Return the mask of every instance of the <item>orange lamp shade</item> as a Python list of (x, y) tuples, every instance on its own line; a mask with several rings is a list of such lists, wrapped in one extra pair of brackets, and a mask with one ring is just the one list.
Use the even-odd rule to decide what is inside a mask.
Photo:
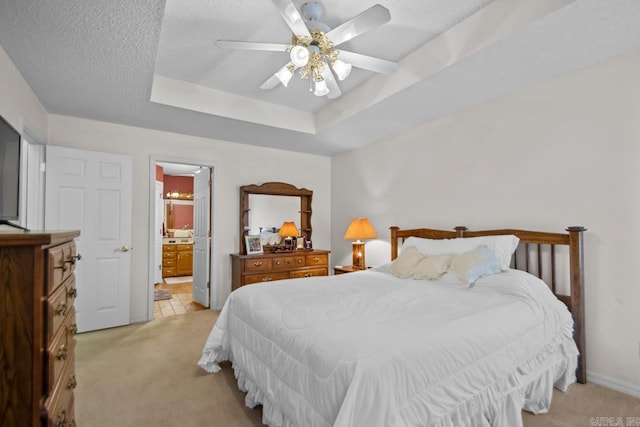
[(350, 224), (344, 236), (346, 240), (373, 239), (377, 237), (377, 233), (367, 218), (354, 218)]
[(288, 221), (283, 223), (279, 231), (279, 235), (285, 237), (297, 237), (299, 234), (299, 232), (293, 221)]

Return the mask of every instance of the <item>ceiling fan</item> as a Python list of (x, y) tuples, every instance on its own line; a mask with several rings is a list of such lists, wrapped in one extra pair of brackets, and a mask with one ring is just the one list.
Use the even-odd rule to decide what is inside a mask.
[(352, 66), (379, 73), (392, 74), (398, 66), (395, 62), (347, 51), (334, 49), (335, 47), (389, 21), (390, 14), (388, 9), (378, 4), (373, 6), (351, 19), (332, 29), (320, 21), (324, 9), (317, 1), (310, 1), (303, 4), (300, 13), (290, 0), (271, 0), (293, 33), (291, 44), (263, 43), (240, 41), (217, 40), (216, 45), (222, 48), (284, 52), (289, 53), (290, 61), (277, 71), (259, 87), (263, 89), (272, 89), (281, 84), (286, 87), (296, 70), (302, 78), (310, 79), (310, 90), (317, 96), (326, 96), (331, 99), (341, 96), (341, 92), (334, 75), (340, 80), (345, 79), (350, 73)]

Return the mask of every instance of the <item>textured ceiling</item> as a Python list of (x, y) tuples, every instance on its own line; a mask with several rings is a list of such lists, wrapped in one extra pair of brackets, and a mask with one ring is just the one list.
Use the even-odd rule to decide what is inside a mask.
[[(233, 51), (215, 48), (215, 40), (222, 39), (287, 43), (292, 34), (270, 1), (195, 0), (187, 1), (64, 0), (43, 2), (19, 0), (0, 0), (0, 43), (49, 112), (237, 142), (326, 155), (356, 148), (456, 111), (460, 111), (515, 90), (640, 47), (640, 0), (465, 0), (391, 0), (381, 3), (391, 11), (391, 21), (343, 45), (344, 49), (399, 62), (399, 69), (389, 77), (358, 69), (340, 84), (344, 96), (332, 101), (309, 94), (306, 83), (295, 76), (288, 88), (279, 87), (267, 92), (257, 87), (286, 62), (286, 54), (275, 52)], [(324, 0), (324, 21), (332, 28), (374, 5), (369, 2)], [(303, 2), (293, 1), (299, 8)]]

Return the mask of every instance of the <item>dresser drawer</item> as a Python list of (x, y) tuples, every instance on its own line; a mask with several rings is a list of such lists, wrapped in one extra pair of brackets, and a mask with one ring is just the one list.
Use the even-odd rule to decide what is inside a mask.
[(162, 272), (162, 276), (165, 277), (172, 277), (177, 276), (177, 271), (175, 267), (171, 267), (165, 268), (163, 265)]
[(328, 268), (311, 268), (313, 269), (308, 269), (293, 271), (290, 272), (290, 278), (292, 279), (297, 278), (301, 278), (317, 276), (328, 276)]
[(271, 272), (273, 273), (256, 274), (246, 275), (244, 279), (244, 284), (252, 284), (256, 283), (273, 281), (278, 280), (287, 279), (290, 277), (288, 272)]
[(175, 267), (176, 265), (176, 259), (174, 258), (172, 259), (163, 259), (163, 264), (162, 262), (163, 267)]
[(314, 254), (310, 255), (306, 255), (306, 266), (310, 267), (311, 266), (327, 266), (328, 264), (328, 255), (326, 254)]
[(288, 270), (292, 268), (301, 267), (305, 267), (305, 255), (300, 256), (278, 257), (272, 259), (273, 270), (279, 270), (286, 269)]
[(168, 252), (164, 251), (163, 254), (163, 260), (171, 259), (175, 259), (176, 255), (177, 252), (175, 251)]
[(75, 330), (75, 309), (72, 307), (67, 317), (54, 337), (49, 343), (46, 360), (47, 364), (45, 371), (45, 390), (53, 390), (61, 377), (62, 372), (68, 370), (68, 366), (73, 366), (73, 357), (75, 345), (75, 340), (74, 336)]
[(75, 426), (74, 409), (74, 397), (73, 392), (77, 384), (75, 374), (73, 368), (74, 362), (73, 357), (62, 374), (59, 383), (55, 387), (45, 402), (45, 407), (47, 411), (47, 427)]
[(191, 244), (178, 244), (177, 247), (177, 251), (192, 251), (193, 247), (193, 245)]
[(70, 242), (49, 249), (47, 261), (48, 265), (48, 275), (47, 288), (44, 293), (50, 294), (65, 280), (72, 274), (75, 269), (76, 255), (76, 246), (74, 242)]
[(63, 286), (59, 286), (48, 299), (46, 311), (47, 317), (47, 342), (49, 342), (54, 336), (68, 315), (73, 309), (75, 298), (77, 294), (75, 282), (75, 275), (72, 275), (65, 281)]
[(244, 262), (244, 268), (245, 272), (264, 272), (271, 271), (273, 267), (273, 258), (262, 258), (260, 259), (246, 259)]

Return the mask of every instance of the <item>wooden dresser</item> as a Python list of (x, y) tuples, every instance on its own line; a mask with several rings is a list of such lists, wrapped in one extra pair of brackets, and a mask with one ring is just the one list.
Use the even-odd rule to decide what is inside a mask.
[(232, 260), (232, 290), (248, 284), (277, 280), (299, 278), (315, 276), (328, 276), (329, 255), (330, 251), (326, 250), (301, 250), (293, 252), (252, 255), (231, 254)]
[(2, 231), (0, 235), (0, 368), (0, 426), (41, 426), (58, 427), (75, 426), (73, 391), (76, 385), (74, 366), (75, 335), (76, 330), (74, 302), (77, 293), (74, 273), (76, 261), (80, 259), (73, 239), (80, 235), (79, 231), (14, 233)]
[(192, 275), (193, 263), (193, 244), (163, 244), (163, 252), (162, 277), (187, 276)]

